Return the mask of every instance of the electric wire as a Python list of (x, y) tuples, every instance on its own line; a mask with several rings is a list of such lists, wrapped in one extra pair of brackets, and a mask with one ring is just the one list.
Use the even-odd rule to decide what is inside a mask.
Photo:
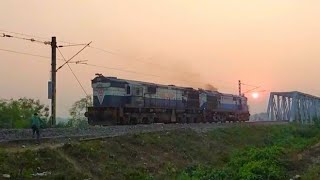
[(245, 93), (243, 94), (248, 93), (261, 87), (256, 87), (251, 89), (250, 89), (242, 93)]
[(257, 86), (244, 83), (241, 83), (241, 85), (249, 86), (257, 88), (258, 87), (260, 86)]
[(122, 69), (121, 68), (117, 68), (105, 66), (98, 65), (87, 63), (82, 63), (85, 65), (94, 67), (98, 67), (108, 69), (119, 71), (129, 73), (143, 75), (155, 77), (161, 77), (153, 74), (151, 74), (143, 73), (135, 71)]
[[(1, 32), (9, 33), (23, 36), (36, 38), (40, 39), (44, 39), (50, 41), (50, 38), (39, 36), (32, 35), (24, 33), (17, 32), (5, 30), (1, 28), (0, 31)], [(71, 45), (76, 44), (78, 43), (74, 43), (60, 40), (57, 42), (59, 42)]]
[[(93, 64), (87, 63), (86, 61), (88, 60), (77, 60), (79, 61), (67, 62), (70, 63), (68, 64), (73, 63), (81, 65), (85, 65), (93, 67), (103, 68), (107, 69), (114, 70), (122, 72), (135, 74), (149, 76), (159, 78), (163, 78), (162, 76), (158, 76), (158, 75), (144, 73), (135, 71), (118, 68), (112, 67), (104, 66)], [(2, 51), (19, 54), (24, 55), (32, 56), (37, 57), (48, 59), (51, 59), (51, 57), (39, 55), (22, 52), (16, 51), (11, 50), (3, 49), (0, 48), (0, 51)], [(181, 81), (186, 82), (200, 84), (205, 85), (206, 83), (197, 82), (195, 81), (190, 81), (181, 79), (176, 81)], [(65, 62), (65, 60), (58, 58), (56, 59)], [(234, 89), (233, 87), (232, 89)]]
[(65, 47), (79, 46), (88, 45), (86, 44), (72, 44), (68, 45), (62, 45), (56, 46), (60, 48)]
[[(125, 69), (112, 67), (104, 66), (100, 65), (92, 64), (85, 62), (88, 60), (77, 60), (79, 61), (67, 62), (69, 63), (73, 63), (83, 65), (87, 65), (87, 66), (103, 68), (108, 69), (114, 70), (127, 73), (142, 75), (154, 77), (159, 78), (163, 78), (163, 76), (160, 76), (153, 74), (144, 73), (131, 70), (127, 70)], [(1, 49), (0, 47), (0, 51), (2, 51), (19, 54), (43, 58), (47, 59), (51, 59), (51, 57), (39, 55), (28, 53), (16, 51), (5, 49)], [(176, 80), (176, 81), (192, 83), (206, 85), (206, 83), (202, 83), (200, 82), (187, 80), (179, 79), (180, 80)], [(66, 62), (64, 59), (58, 58), (56, 59), (62, 61)], [(234, 89), (236, 88), (234, 88), (228, 87), (227, 88)], [(225, 89), (227, 87), (225, 85), (224, 85)], [(61, 69), (61, 67), (56, 70)], [(79, 51), (78, 54), (80, 53)], [(66, 64), (65, 62), (64, 64)]]
[(0, 32), (2, 32), (14, 34), (24, 36), (37, 38), (42, 39), (49, 40), (49, 38), (42, 37), (33, 35), (31, 35), (23, 33), (15, 32), (6, 30), (0, 29)]
[(74, 55), (67, 61), (59, 67), (56, 71), (58, 71), (60, 69), (66, 64), (79, 54), (81, 52), (92, 43), (92, 41), (87, 44), (85, 45), (87, 46), (85, 46)]
[[(88, 47), (110, 54), (115, 56), (127, 58), (132, 59), (138, 62), (145, 63), (143, 64), (148, 64), (159, 67), (163, 69), (166, 69), (168, 72), (172, 70), (174, 68), (170, 68), (166, 66), (148, 61), (143, 60), (139, 58), (135, 58), (123, 55), (120, 53), (110, 50), (103, 49), (98, 47), (96, 47), (89, 45)], [(25, 36), (37, 38), (44, 39), (49, 39), (44, 37), (39, 36), (31, 35), (25, 33), (21, 33), (17, 32), (9, 31), (1, 29), (0, 30), (1, 31), (6, 33), (10, 33)], [(63, 41), (59, 41), (57, 42), (61, 42), (69, 44), (70, 45), (61, 45), (58, 47), (69, 47), (74, 46), (87, 45), (85, 44), (80, 44), (69, 42)], [(182, 72), (181, 70), (182, 73), (192, 74), (194, 73), (186, 72)], [(23, 38), (23, 39), (30, 40), (30, 39)], [(44, 43), (44, 42), (39, 41), (39, 42)], [(47, 44), (51, 42), (46, 42)]]
[[(100, 48), (92, 46), (89, 46), (90, 48), (98, 50), (112, 55), (125, 58), (132, 59), (135, 61), (145, 64), (147, 64), (159, 67), (163, 69), (167, 69), (165, 70), (169, 71), (173, 70), (173, 69), (174, 68), (170, 68), (166, 66), (163, 66), (163, 65), (148, 61), (143, 60), (139, 58), (136, 58), (123, 55), (114, 51), (108, 50), (107, 50)], [(191, 74), (193, 73), (181, 71), (182, 73)], [(174, 69), (175, 70), (176, 72), (176, 69)]]
[[(134, 71), (121, 69), (117, 68), (102, 66), (92, 64), (84, 63), (81, 61), (70, 62), (71, 59), (72, 59), (78, 54), (86, 47), (90, 47), (90, 48), (99, 50), (112, 55), (125, 57), (125, 56), (113, 51), (91, 46), (91, 42), (88, 44), (82, 49), (70, 59), (66, 62), (71, 63), (80, 64), (91, 66), (105, 68), (119, 71), (137, 74), (152, 76), (161, 78), (161, 76), (159, 76), (152, 74), (148, 74)], [(33, 38), (27, 38), (17, 37), (3, 33), (3, 37), (10, 37), (19, 39), (26, 40), (33, 42), (37, 42), (46, 44), (47, 45), (51, 45), (51, 42), (45, 41), (40, 41)], [(24, 36), (33, 37), (43, 39), (49, 39), (47, 38), (21, 33), (0, 29), (0, 31)], [(84, 44), (78, 44), (70, 42), (63, 41), (59, 41), (57, 42), (61, 42), (69, 44), (70, 45), (62, 45), (57, 47), (64, 47), (75, 46), (86, 45)], [(158, 66), (158, 67), (162, 65), (160, 65), (152, 62), (146, 61), (139, 59), (133, 59), (140, 62)], [(194, 82), (196, 81), (180, 80), (182, 81), (192, 83), (205, 84), (207, 83)], [(15, 52), (16, 53), (25, 54), (23, 55), (39, 56), (27, 53)], [(61, 66), (57, 69), (57, 70), (61, 69), (66, 63), (65, 61), (65, 63)], [(13, 52), (15, 51), (7, 50), (2, 50), (5, 51), (9, 52)], [(42, 58), (51, 58), (49, 57), (45, 57), (45, 56)], [(60, 59), (58, 60), (62, 60), (64, 59)], [(186, 72), (184, 73), (188, 73), (190, 72)], [(254, 86), (252, 87), (256, 87), (258, 86)], [(232, 89), (234, 89), (233, 86)], [(251, 86), (253, 85), (248, 85)]]
[[(87, 63), (83, 63), (81, 64), (86, 65), (88, 66), (102, 68), (118, 71), (122, 72), (135, 74), (148, 76), (158, 78), (166, 78), (163, 76), (161, 76), (153, 74), (143, 73), (135, 71), (122, 69), (120, 68), (111, 67), (99, 65)], [(201, 85), (206, 85), (209, 83), (205, 83), (196, 81), (185, 80), (183, 79), (179, 79), (175, 81), (180, 82), (184, 82)], [(230, 87), (232, 86), (228, 87), (224, 85), (223, 87), (226, 89), (227, 89), (237, 89), (233, 87), (232, 88)]]
[[(18, 51), (11, 50), (7, 49), (4, 49), (0, 48), (0, 51), (8, 52), (18, 54), (30, 56), (37, 57), (45, 59), (51, 59), (51, 57), (47, 56), (40, 55), (36, 54), (29, 53)], [(88, 61), (86, 60), (79, 60), (77, 61), (73, 61), (68, 63), (82, 64), (82, 62)], [(63, 59), (59, 58), (57, 58), (57, 60), (61, 61), (65, 61)]]
[[(103, 68), (107, 69), (114, 70), (127, 73), (135, 74), (149, 76), (159, 78), (163, 78), (163, 76), (159, 76), (154, 74), (149, 74), (135, 71), (129, 70), (124, 69), (120, 68), (111, 67), (99, 65), (87, 63), (88, 60), (80, 60), (76, 61), (68, 62), (69, 64), (72, 63), (73, 63), (81, 65), (85, 65), (93, 67)], [(13, 53), (30, 56), (38, 57), (46, 59), (51, 59), (51, 57), (34, 54), (22, 52), (5, 49), (0, 48), (0, 51), (3, 51)], [(207, 83), (195, 82), (197, 81), (192, 81), (180, 79), (175, 81), (180, 81), (184, 82), (200, 84), (204, 85)], [(66, 62), (64, 59), (58, 58), (56, 59), (62, 61)], [(235, 89), (232, 87), (233, 88), (229, 87), (226, 88), (233, 89)], [(225, 86), (224, 86), (225, 88), (227, 87)]]
[(75, 78), (82, 89), (86, 96), (88, 96), (88, 94), (84, 88), (80, 81), (72, 69), (62, 53), (59, 48), (60, 47), (57, 47), (58, 51), (63, 58), (65, 62), (66, 62), (68, 67), (72, 73)]
[(36, 57), (45, 58), (46, 59), (50, 59), (50, 57), (46, 56), (39, 55), (35, 54), (28, 53), (16, 51), (7, 49), (4, 49), (0, 48), (0, 51), (3, 51), (13, 53), (25, 55)]
[(27, 38), (15, 36), (8, 34), (2, 33), (2, 36), (0, 37), (7, 38), (13, 38), (22, 40), (26, 40), (28, 41), (40, 43), (46, 45), (51, 45), (51, 42), (49, 41), (42, 41), (32, 38)]

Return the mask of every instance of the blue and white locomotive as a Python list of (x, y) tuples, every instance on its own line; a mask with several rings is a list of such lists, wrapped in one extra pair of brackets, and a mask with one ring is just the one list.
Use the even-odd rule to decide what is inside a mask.
[(248, 121), (250, 116), (246, 97), (206, 90), (183, 87), (179, 87), (172, 85), (163, 85), (152, 83), (121, 79), (114, 77), (106, 77), (99, 75), (92, 80), (93, 96), (93, 106), (88, 108), (87, 114), (89, 125), (106, 125), (127, 124), (162, 123), (188, 123), (211, 122), (242, 121)]

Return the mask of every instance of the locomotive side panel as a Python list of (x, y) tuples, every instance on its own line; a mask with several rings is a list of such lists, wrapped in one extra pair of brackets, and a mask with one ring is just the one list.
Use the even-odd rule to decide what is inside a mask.
[(224, 94), (221, 96), (219, 109), (221, 110), (230, 111), (234, 111), (238, 110), (236, 99), (234, 96), (228, 95), (224, 95)]
[(200, 105), (199, 92), (193, 89), (186, 89), (183, 96), (187, 98), (184, 99), (186, 99), (185, 106), (186, 104), (185, 108), (188, 109), (199, 109)]
[(218, 92), (214, 92), (201, 90), (199, 97), (200, 101), (200, 109), (203, 110), (217, 110), (220, 102), (220, 94)]
[(144, 107), (144, 100), (143, 93), (144, 95), (143, 86), (135, 84), (132, 84), (128, 83), (128, 88), (129, 86), (131, 90), (131, 94), (128, 95), (128, 100), (126, 106), (127, 107), (131, 107), (140, 108)]
[(96, 125), (125, 124), (154, 123), (154, 122), (167, 123), (172, 123), (176, 122), (181, 123), (208, 122), (243, 121), (248, 120), (250, 115), (248, 111), (247, 100), (245, 97), (228, 94), (224, 94), (214, 91), (200, 90), (196, 90), (192, 88), (184, 88), (171, 85), (166, 86), (157, 84), (135, 81), (118, 79), (116, 78), (99, 76), (92, 80), (93, 94), (93, 107), (89, 107), (87, 115), (89, 124)]
[[(152, 92), (148, 86), (145, 86), (145, 89), (147, 92), (144, 97), (145, 99), (145, 107), (148, 108), (159, 108), (172, 109), (176, 109), (183, 108), (182, 98), (182, 94), (181, 91), (178, 90), (173, 88), (163, 87), (156, 87)], [(148, 90), (149, 88), (149, 92)]]

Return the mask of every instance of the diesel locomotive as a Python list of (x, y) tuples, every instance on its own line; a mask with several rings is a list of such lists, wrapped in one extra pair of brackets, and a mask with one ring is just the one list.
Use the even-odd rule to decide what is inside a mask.
[(164, 85), (152, 83), (108, 77), (99, 74), (92, 80), (93, 96), (93, 106), (87, 108), (86, 116), (90, 125), (103, 125), (138, 124), (161, 123), (196, 123), (238, 121), (248, 121), (250, 115), (246, 97), (202, 89), (196, 89), (189, 87), (180, 87), (172, 85)]

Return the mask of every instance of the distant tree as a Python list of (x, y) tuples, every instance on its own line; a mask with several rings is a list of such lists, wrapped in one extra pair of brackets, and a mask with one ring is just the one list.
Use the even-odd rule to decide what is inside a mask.
[(84, 115), (84, 114), (86, 111), (88, 106), (92, 106), (92, 96), (89, 95), (79, 100), (74, 103), (69, 111), (71, 117), (67, 124), (69, 125), (67, 126), (78, 127), (83, 127), (88, 125), (87, 120), (87, 119)]
[(37, 100), (29, 98), (21, 98), (17, 100), (11, 99), (10, 100), (0, 99), (0, 128), (29, 128), (31, 124), (31, 119), (32, 115), (36, 112), (38, 113), (41, 119), (41, 126), (43, 127), (47, 127), (48, 121), (49, 111), (48, 107), (41, 103), (40, 100)]

